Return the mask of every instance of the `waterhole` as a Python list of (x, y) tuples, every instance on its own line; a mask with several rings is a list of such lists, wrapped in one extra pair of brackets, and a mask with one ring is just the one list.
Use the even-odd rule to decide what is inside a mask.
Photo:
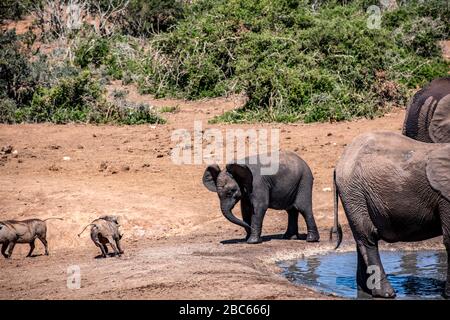
[[(419, 252), (405, 251), (380, 251), (383, 265), (389, 280), (397, 294), (397, 299), (441, 299), (445, 284), (447, 269), (447, 255), (445, 251), (435, 250), (428, 250)], [(322, 293), (335, 295), (346, 298), (369, 298), (357, 292), (356, 277), (357, 257), (356, 252), (334, 253), (306, 257), (296, 261), (284, 261), (277, 263), (283, 270), (283, 275), (294, 283), (308, 286)]]

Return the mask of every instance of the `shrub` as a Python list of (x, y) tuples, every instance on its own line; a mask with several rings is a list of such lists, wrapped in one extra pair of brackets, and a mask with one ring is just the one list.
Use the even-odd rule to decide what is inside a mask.
[(164, 32), (168, 30), (184, 16), (184, 3), (180, 0), (130, 0), (130, 1), (123, 16), (123, 28), (125, 32), (135, 36), (149, 35), (155, 33)]
[[(43, 122), (48, 121), (56, 123), (79, 122), (88, 122), (93, 119), (96, 119), (95, 111), (102, 108), (103, 100), (101, 102), (102, 90), (99, 86), (91, 77), (89, 71), (83, 71), (79, 76), (68, 78), (62, 78), (57, 85), (49, 88), (41, 87), (37, 89), (29, 106), (20, 109), (18, 116), (18, 121), (35, 122)], [(93, 110), (95, 114), (91, 114)]]
[(104, 94), (104, 90), (92, 76), (89, 71), (84, 71), (74, 77), (62, 78), (58, 84), (49, 88), (41, 87), (36, 90), (30, 105), (16, 110), (14, 119), (18, 122), (50, 122), (61, 124), (72, 122), (91, 123), (107, 123), (130, 124), (157, 123), (164, 123), (164, 120), (154, 113), (151, 108), (145, 105), (138, 105), (118, 103), (117, 99), (113, 103), (106, 101)]
[(38, 0), (23, 0), (19, 1), (15, 0), (2, 0), (0, 3), (0, 22), (5, 19), (17, 20), (34, 8), (34, 7), (41, 2)]
[[(142, 69), (145, 74), (138, 79), (141, 91), (159, 96), (172, 95), (193, 99), (223, 95), (235, 92), (245, 92), (249, 99), (242, 110), (231, 112), (219, 117), (214, 121), (313, 121), (340, 120), (363, 116), (372, 117), (383, 113), (391, 106), (403, 106), (409, 95), (409, 90), (447, 72), (449, 64), (441, 58), (436, 42), (449, 36), (449, 13), (439, 0), (402, 2), (398, 9), (384, 13), (382, 29), (368, 29), (366, 8), (370, 5), (370, 1), (358, 0), (342, 4), (338, 1), (319, 1), (313, 9), (309, 1), (263, 0), (257, 2), (245, 0), (227, 0), (201, 1), (193, 2), (188, 14), (168, 33), (158, 35), (152, 41), (152, 48), (147, 52), (146, 67)], [(384, 72), (384, 79), (377, 78), (378, 72)]]
[(15, 32), (15, 30), (10, 30), (5, 32), (0, 31), (0, 98), (6, 98), (14, 100), (18, 104), (26, 103), (31, 99), (34, 89), (36, 81), (32, 75), (32, 67), (27, 55), (24, 54), (21, 49), (18, 37)]
[(0, 98), (0, 123), (14, 123), (15, 121), (15, 115), (17, 108), (16, 102), (12, 99), (6, 98)]
[(107, 62), (110, 51), (110, 45), (108, 39), (92, 35), (88, 37), (80, 39), (80, 42), (75, 49), (75, 57), (74, 61), (76, 65), (81, 66), (79, 67), (84, 68), (91, 64), (97, 67)]

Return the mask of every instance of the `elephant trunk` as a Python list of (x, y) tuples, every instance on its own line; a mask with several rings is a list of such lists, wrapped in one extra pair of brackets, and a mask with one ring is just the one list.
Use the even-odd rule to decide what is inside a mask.
[(226, 219), (233, 223), (242, 227), (251, 229), (251, 226), (234, 216), (234, 215), (231, 210), (232, 209), (221, 207), (222, 214), (223, 214)]

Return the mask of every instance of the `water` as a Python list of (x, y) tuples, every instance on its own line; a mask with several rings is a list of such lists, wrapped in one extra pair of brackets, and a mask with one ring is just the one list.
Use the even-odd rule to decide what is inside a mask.
[[(393, 287), (397, 294), (397, 298), (404, 299), (441, 299), (445, 284), (447, 269), (447, 255), (445, 251), (429, 250), (419, 252), (397, 251), (380, 251), (384, 268)], [(347, 298), (357, 298), (356, 274), (357, 260), (356, 252), (334, 253), (307, 257), (297, 261), (288, 261), (280, 262), (279, 266), (283, 268), (283, 275), (296, 284), (306, 285), (326, 294), (332, 294)]]

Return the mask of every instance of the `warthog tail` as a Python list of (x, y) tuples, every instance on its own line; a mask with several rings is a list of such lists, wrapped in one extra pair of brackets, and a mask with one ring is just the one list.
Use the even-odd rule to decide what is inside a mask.
[(44, 222), (48, 220), (54, 219), (61, 220), (65, 220), (63, 218), (55, 217), (51, 217), (43, 220)]
[(92, 225), (93, 226), (95, 226), (95, 224), (91, 223), (87, 225), (86, 225), (82, 231), (81, 231), (78, 235), (79, 238), (80, 236), (86, 229), (88, 227)]

